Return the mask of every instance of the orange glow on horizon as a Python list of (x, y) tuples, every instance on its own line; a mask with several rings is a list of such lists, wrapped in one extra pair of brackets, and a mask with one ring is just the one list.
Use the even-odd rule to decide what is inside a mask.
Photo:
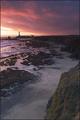
[[(1, 37), (13, 36), (17, 36), (19, 32), (20, 31), (15, 30), (11, 28), (1, 26), (0, 31), (1, 29)], [(23, 35), (42, 35), (40, 34), (30, 32), (20, 32), (22, 36)]]
[(1, 26), (0, 30), (1, 28), (1, 37), (9, 36), (13, 36), (17, 35), (17, 31), (14, 30), (14, 29)]

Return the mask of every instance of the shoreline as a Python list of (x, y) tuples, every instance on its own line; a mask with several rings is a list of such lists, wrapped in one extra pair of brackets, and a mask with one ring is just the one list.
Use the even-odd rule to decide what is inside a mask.
[[(14, 89), (14, 90), (10, 90), (14, 88), (12, 87), (9, 89), (8, 90), (9, 95), (5, 97), (2, 97), (2, 104), (1, 102), (2, 108), (2, 118), (7, 119), (11, 118), (14, 119), (35, 119), (39, 118), (44, 119), (45, 114), (46, 110), (46, 106), (48, 102), (49, 99), (53, 93), (54, 90), (54, 93), (56, 89), (59, 81), (59, 79), (62, 73), (65, 72), (78, 63), (78, 60), (74, 60), (69, 57), (70, 55), (71, 54), (63, 51), (61, 51), (61, 46), (59, 45), (54, 46), (52, 45), (50, 50), (49, 48), (47, 49), (51, 51), (48, 54), (44, 48), (43, 51), (39, 51), (40, 49), (38, 50), (38, 54), (32, 54), (32, 53), (30, 50), (31, 54), (28, 56), (23, 54), (21, 58), (19, 54), (18, 57), (18, 58), (15, 64), (13, 65), (8, 65), (10, 61), (6, 63), (8, 63), (6, 67), (4, 65), (2, 70), (6, 70), (4, 69), (8, 67), (14, 70), (12, 71), (16, 70), (20, 71), (22, 70), (30, 72), (31, 74), (38, 75), (39, 77), (39, 78), (35, 83), (34, 81), (28, 84), (27, 82), (24, 82), (24, 85), (23, 83), (21, 88), (20, 86), (18, 90), (15, 86)], [(29, 60), (29, 64), (27, 64), (27, 60)], [(48, 60), (53, 60), (53, 62), (49, 63), (51, 62)], [(54, 50), (58, 51), (57, 52), (56, 54)], [(14, 61), (12, 60), (14, 63), (15, 61), (14, 59)], [(15, 91), (15, 94), (13, 94), (14, 92)], [(35, 47), (34, 49), (36, 49)], [(33, 49), (29, 49), (31, 50)], [(17, 58), (17, 55), (16, 56)], [(47, 59), (48, 58), (50, 59)]]
[[(51, 95), (53, 94), (53, 88), (55, 93), (55, 92), (59, 79), (60, 78), (61, 74), (64, 70), (63, 67), (60, 68), (60, 69), (54, 69), (53, 67), (55, 67), (56, 66), (56, 64), (53, 64), (53, 67), (51, 68), (47, 66), (45, 66), (45, 67), (39, 70), (38, 70), (38, 73), (40, 74), (41, 77), (41, 80), (37, 81), (36, 83), (31, 83), (26, 86), (27, 82), (25, 82), (25, 84), (23, 85), (24, 86), (23, 89), (20, 90), (20, 91), (18, 91), (16, 94), (13, 94), (11, 96), (8, 96), (9, 97), (9, 100), (7, 100), (7, 98), (5, 98), (3, 99), (3, 104), (4, 104), (3, 107), (6, 110), (6, 109), (9, 111), (9, 114), (6, 114), (4, 115), (2, 114), (2, 116), (5, 116), (1, 118), (6, 118), (6, 119), (13, 118), (14, 120), (16, 118), (19, 119), (19, 118), (28, 118), (28, 119), (34, 118), (35, 120), (36, 118), (40, 118), (43, 119), (46, 113), (45, 113), (45, 110), (46, 110), (46, 105), (47, 105), (47, 103)], [(17, 103), (16, 103), (16, 105), (14, 105), (14, 107), (11, 108), (12, 110), (10, 111), (10, 108), (8, 110), (7, 107), (10, 107), (8, 105), (11, 105), (7, 103), (7, 102), (9, 102), (10, 100), (11, 104), (13, 106), (12, 104), (14, 103), (15, 100)], [(18, 113), (20, 113), (19, 109), (17, 108), (24, 109), (26, 112), (24, 113), (21, 111), (21, 115), (17, 116)], [(70, 62), (70, 60), (69, 61), (70, 63), (68, 63), (68, 61), (66, 60), (67, 63), (64, 64), (70, 64), (71, 66), (75, 65), (75, 64), (78, 64), (76, 63), (74, 64), (74, 62), (73, 62), (73, 65), (71, 65), (72, 64), (72, 62)], [(61, 59), (62, 63), (59, 60), (57, 62), (60, 62), (58, 66), (63, 63), (63, 59)], [(24, 94), (23, 95), (24, 100), (22, 100), (21, 95), (22, 93), (25, 93), (25, 97)], [(19, 104), (21, 102), (21, 104), (23, 104), (23, 106), (21, 108)], [(16, 111), (16, 113), (17, 113), (16, 116), (14, 116), (15, 112)], [(27, 98), (29, 97), (30, 100), (29, 102)], [(52, 80), (53, 76), (56, 76), (54, 77), (54, 82), (53, 79)], [(4, 101), (6, 102), (6, 105), (4, 104)], [(39, 106), (43, 106), (43, 107), (41, 107), (41, 110)], [(28, 113), (31, 112), (31, 115)], [(26, 90), (28, 90), (26, 94)], [(24, 104), (26, 104), (26, 106), (24, 106)], [(24, 103), (24, 100), (25, 100), (25, 103)], [(15, 99), (12, 98), (14, 97)], [(48, 79), (46, 80), (46, 78)], [(29, 91), (28, 89), (30, 89)], [(31, 96), (29, 97), (29, 95)], [(16, 109), (18, 110), (16, 111)], [(36, 111), (36, 109), (38, 110)], [(66, 68), (69, 69), (69, 68)], [(13, 111), (13, 112), (10, 112)], [(25, 117), (24, 114), (25, 114)], [(56, 75), (55, 74), (56, 73)], [(56, 81), (56, 80), (58, 80)], [(55, 86), (53, 87), (53, 86)], [(12, 100), (12, 102), (11, 101)], [(17, 102), (17, 101), (19, 101)], [(30, 101), (32, 101), (30, 102)], [(35, 102), (37, 102), (35, 103)], [(18, 105), (16, 106), (16, 105)], [(27, 107), (27, 106), (29, 106)], [(16, 108), (16, 107), (18, 107)], [(15, 108), (13, 109), (13, 108)], [(65, 60), (64, 61), (65, 61)], [(62, 66), (62, 65), (61, 66)], [(63, 65), (64, 66), (64, 65)], [(48, 68), (47, 67), (48, 67)], [(48, 76), (47, 76), (48, 75)], [(20, 99), (21, 99), (21, 100)], [(19, 102), (19, 103), (18, 103)], [(5, 105), (5, 106), (4, 105)], [(43, 109), (43, 110), (42, 110)], [(4, 110), (3, 110), (4, 111)], [(42, 111), (42, 112), (41, 111)]]

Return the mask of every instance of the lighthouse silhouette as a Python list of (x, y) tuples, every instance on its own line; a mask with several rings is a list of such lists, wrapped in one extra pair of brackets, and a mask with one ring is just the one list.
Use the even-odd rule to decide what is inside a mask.
[(20, 31), (18, 34), (18, 37), (20, 37)]

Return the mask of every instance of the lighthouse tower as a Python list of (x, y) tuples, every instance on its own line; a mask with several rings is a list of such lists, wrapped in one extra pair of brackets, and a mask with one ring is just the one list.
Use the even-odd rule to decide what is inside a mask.
[(20, 37), (20, 31), (18, 34), (18, 37)]

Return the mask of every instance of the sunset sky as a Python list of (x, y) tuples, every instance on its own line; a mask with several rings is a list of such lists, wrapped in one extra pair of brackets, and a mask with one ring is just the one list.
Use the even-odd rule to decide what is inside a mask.
[(73, 1), (75, 0), (64, 0), (60, 1), (56, 0), (48, 0), (44, 1), (40, 0), (21, 0), (1, 0), (1, 35), (4, 36), (13, 35), (17, 35), (20, 30), (21, 34), (28, 35), (32, 35), (30, 34), (37, 35), (56, 35), (73, 34), (79, 34), (79, 1), (77, 0)]

